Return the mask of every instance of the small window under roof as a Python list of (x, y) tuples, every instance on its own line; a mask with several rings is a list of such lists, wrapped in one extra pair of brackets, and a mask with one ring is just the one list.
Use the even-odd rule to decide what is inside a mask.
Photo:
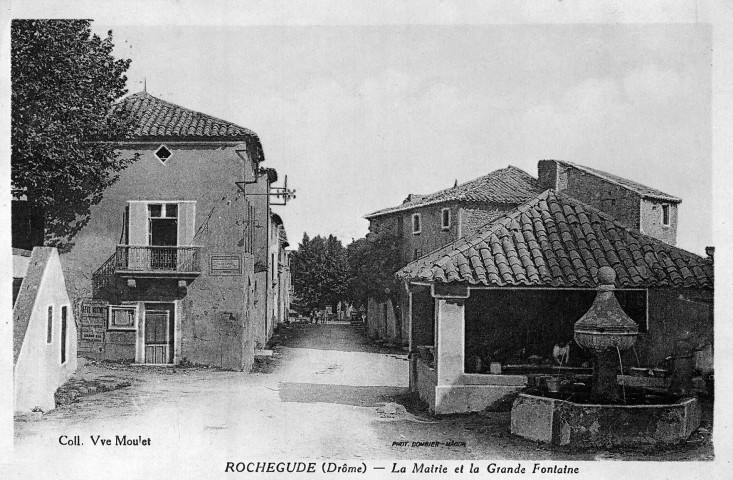
[(172, 156), (172, 152), (164, 145), (162, 145), (156, 150), (155, 154), (158, 159), (162, 162), (164, 163)]

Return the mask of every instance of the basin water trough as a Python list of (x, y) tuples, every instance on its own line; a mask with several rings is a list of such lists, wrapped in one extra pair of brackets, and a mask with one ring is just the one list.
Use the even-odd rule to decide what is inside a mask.
[(621, 358), (620, 352), (634, 346), (638, 335), (638, 326), (622, 309), (613, 292), (616, 275), (611, 267), (600, 267), (597, 278), (599, 285), (596, 297), (588, 312), (574, 324), (575, 340), (578, 345), (590, 350), (595, 355), (591, 391), (553, 392), (536, 390), (519, 394), (513, 404), (511, 415), (511, 433), (530, 439), (557, 445), (600, 446), (677, 443), (687, 438), (700, 426), (700, 405), (695, 397), (622, 388), (620, 392), (615, 369)]

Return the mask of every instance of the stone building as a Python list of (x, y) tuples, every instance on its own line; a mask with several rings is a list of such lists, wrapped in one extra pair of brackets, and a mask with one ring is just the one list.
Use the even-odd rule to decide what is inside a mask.
[(615, 175), (566, 161), (552, 160), (541, 160), (538, 164), (538, 172), (539, 182), (542, 189), (552, 189), (563, 192), (589, 205), (608, 213), (621, 222), (651, 236), (659, 239), (671, 245), (675, 245), (677, 229), (679, 198)]
[[(398, 237), (404, 265), (475, 231), (478, 227), (527, 200), (540, 192), (538, 180), (520, 169), (509, 166), (460, 185), (426, 195), (410, 194), (401, 205), (374, 212), (365, 216), (370, 222), (368, 239), (384, 235), (392, 235)], [(394, 343), (407, 344), (409, 334), (407, 323), (401, 319), (406, 306), (406, 292), (398, 292), (397, 312), (390, 301), (379, 302), (374, 299), (369, 300), (367, 312), (367, 331), (371, 336), (386, 339)]]
[(79, 354), (89, 357), (149, 364), (177, 364), (183, 361), (248, 371), (253, 362), (255, 343), (266, 342), (271, 330), (264, 305), (273, 288), (268, 279), (274, 266), (269, 259), (270, 216), (269, 191), (277, 173), (261, 166), (264, 156), (260, 140), (254, 132), (226, 121), (169, 103), (142, 91), (121, 100), (134, 117), (134, 132), (129, 138), (115, 139), (120, 155), (138, 157), (104, 193), (101, 201), (92, 207), (89, 222), (75, 237), (73, 246), (61, 259), (79, 323)]
[[(370, 236), (393, 234), (400, 238), (402, 252), (402, 260), (406, 264), (471, 233), (544, 190), (549, 189), (564, 193), (611, 215), (618, 221), (671, 245), (676, 245), (676, 238), (679, 198), (606, 172), (565, 161), (555, 160), (539, 160), (538, 165), (538, 179), (513, 166), (492, 172), (473, 181), (428, 195), (410, 194), (401, 205), (377, 211), (365, 216), (370, 222)], [(407, 304), (404, 292), (400, 292), (396, 310), (390, 302), (369, 301), (368, 330), (371, 335), (406, 345), (408, 337), (407, 322), (402, 321)]]
[[(531, 359), (549, 359), (555, 343), (573, 339), (573, 324), (588, 310), (595, 296), (598, 269), (609, 265), (616, 273), (616, 295), (623, 309), (639, 325), (640, 337), (634, 349), (619, 356), (623, 366), (653, 368), (673, 354), (675, 342), (688, 330), (702, 350), (713, 352), (713, 261), (687, 252), (650, 236), (563, 192), (548, 190), (451, 244), (407, 265), (397, 274), (409, 288), (410, 362), (410, 386), (437, 414), (484, 410), (525, 387), (536, 374), (558, 373), (564, 368), (577, 375), (590, 373), (582, 365), (582, 353), (576, 345), (570, 356), (576, 360), (573, 367), (540, 366)], [(710, 356), (700, 355), (698, 369), (711, 370)]]
[(281, 218), (278, 214), (272, 213), (271, 215), (270, 252), (270, 260), (273, 267), (270, 273), (271, 277), (270, 316), (272, 328), (285, 322), (289, 318), (290, 302), (291, 276), (290, 272), (289, 255), (287, 248), (289, 244), (284, 224)]

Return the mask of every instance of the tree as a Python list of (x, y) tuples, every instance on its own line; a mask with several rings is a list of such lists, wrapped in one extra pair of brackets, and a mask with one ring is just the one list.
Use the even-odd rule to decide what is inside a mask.
[(15, 199), (26, 199), (31, 210), (44, 216), (45, 224), (45, 244), (60, 247), (68, 246), (72, 238), (89, 221), (90, 207), (101, 200), (103, 191), (115, 182), (119, 172), (135, 159), (119, 158), (114, 145), (108, 141), (125, 137), (132, 126), (128, 113), (121, 107), (113, 108), (115, 102), (127, 92), (125, 73), (131, 62), (112, 57), (112, 31), (103, 39), (91, 33), (91, 22), (86, 20), (13, 20), (11, 28), (11, 136), (12, 148), (11, 163), (12, 193)]
[(347, 246), (348, 261), (350, 270), (348, 295), (352, 302), (358, 305), (365, 305), (370, 297), (380, 301), (387, 299), (392, 301), (393, 307), (397, 307), (397, 293), (402, 286), (394, 274), (405, 264), (402, 260), (399, 238), (393, 235), (385, 235), (371, 236), (356, 240)]
[(341, 242), (333, 234), (326, 238), (317, 236), (312, 239), (305, 232), (298, 250), (293, 253), (291, 259), (291, 266), (292, 282), (296, 295), (306, 309), (323, 308), (327, 306), (333, 306), (340, 301), (345, 299), (349, 280), (348, 276), (349, 272), (346, 251)]

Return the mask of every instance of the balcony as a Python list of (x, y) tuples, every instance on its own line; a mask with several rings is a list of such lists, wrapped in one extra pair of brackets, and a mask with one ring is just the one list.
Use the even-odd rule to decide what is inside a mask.
[(136, 278), (160, 278), (193, 279), (201, 274), (199, 254), (201, 247), (197, 246), (142, 246), (118, 245), (115, 258), (115, 273), (123, 277)]

